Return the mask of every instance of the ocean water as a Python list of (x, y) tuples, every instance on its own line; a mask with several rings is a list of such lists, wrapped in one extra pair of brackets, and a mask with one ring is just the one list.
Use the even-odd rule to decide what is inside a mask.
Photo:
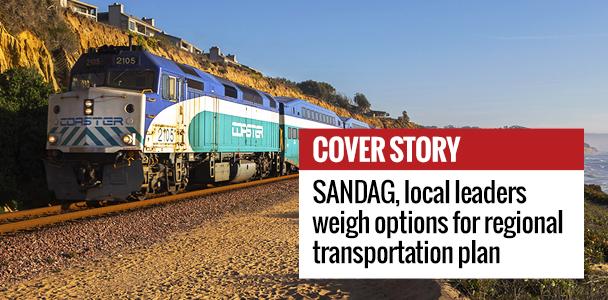
[(596, 184), (601, 186), (604, 192), (608, 192), (608, 153), (599, 153), (601, 154), (589, 155), (585, 155), (585, 180), (584, 178), (586, 184)]
[(585, 142), (598, 150), (598, 154), (585, 155), (585, 184), (596, 184), (601, 186), (604, 192), (608, 192), (608, 134), (585, 134)]

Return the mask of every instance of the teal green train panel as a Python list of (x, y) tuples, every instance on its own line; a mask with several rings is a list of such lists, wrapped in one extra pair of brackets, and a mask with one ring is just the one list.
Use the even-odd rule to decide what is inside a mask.
[(192, 120), (188, 127), (188, 134), (190, 145), (195, 152), (279, 152), (279, 124), (274, 122), (265, 121), (251, 118), (247, 118), (226, 114), (214, 114), (213, 112), (205, 111), (197, 114)]
[(196, 152), (209, 152), (216, 151), (217, 147), (215, 139), (215, 128), (213, 120), (214, 118), (214, 112), (204, 111), (197, 114), (192, 120), (188, 127), (188, 132), (189, 142), (192, 148)]

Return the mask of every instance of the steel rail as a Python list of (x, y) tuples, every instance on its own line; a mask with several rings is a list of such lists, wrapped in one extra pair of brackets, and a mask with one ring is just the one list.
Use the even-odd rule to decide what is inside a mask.
[(81, 210), (74, 211), (20, 221), (2, 224), (0, 226), (0, 235), (11, 232), (39, 227), (67, 221), (119, 212), (175, 202), (191, 198), (204, 196), (256, 186), (285, 180), (298, 178), (299, 174), (293, 174), (280, 177), (271, 178), (242, 183), (211, 188), (166, 196), (139, 201)]
[(47, 215), (52, 214), (56, 214), (64, 212), (82, 209), (86, 208), (86, 202), (79, 202), (68, 205), (70, 207), (64, 207), (60, 205), (51, 206), (32, 209), (25, 210), (6, 213), (0, 214), (0, 224), (7, 221), (27, 218), (31, 218), (37, 216)]

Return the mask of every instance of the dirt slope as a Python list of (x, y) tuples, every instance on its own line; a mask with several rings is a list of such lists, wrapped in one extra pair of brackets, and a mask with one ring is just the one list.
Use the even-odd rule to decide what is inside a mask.
[(43, 42), (29, 31), (24, 31), (15, 36), (10, 34), (0, 22), (0, 72), (17, 66), (30, 67), (36, 69), (46, 80), (52, 84), (56, 90), (59, 86), (54, 76), (54, 64), (51, 55)]

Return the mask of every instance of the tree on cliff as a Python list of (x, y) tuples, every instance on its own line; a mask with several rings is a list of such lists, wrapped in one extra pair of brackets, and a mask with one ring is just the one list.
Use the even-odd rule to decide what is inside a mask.
[(367, 98), (364, 94), (360, 93), (356, 93), (354, 97), (354, 101), (359, 107), (363, 112), (368, 111), (371, 107), (371, 105)]
[(347, 109), (349, 108), (350, 101), (348, 97), (342, 94), (335, 94), (332, 98), (332, 102), (336, 104), (338, 106)]
[(398, 119), (406, 123), (409, 123), (410, 122), (410, 118), (407, 112), (407, 111), (403, 110), (405, 111), (402, 111), (402, 116), (398, 117)]
[(312, 80), (307, 80), (297, 84), (297, 86), (304, 94), (321, 99), (327, 101), (331, 100), (336, 93), (336, 89), (330, 84), (325, 82), (320, 82)]
[(0, 204), (7, 204), (21, 208), (36, 205), (33, 201), (48, 201), (48, 196), (42, 160), (44, 153), (46, 136), (47, 104), (47, 99), (52, 89), (34, 69), (16, 68), (5, 71), (0, 76), (0, 129), (0, 139), (2, 143), (0, 154), (3, 159), (2, 167), (0, 169)]

